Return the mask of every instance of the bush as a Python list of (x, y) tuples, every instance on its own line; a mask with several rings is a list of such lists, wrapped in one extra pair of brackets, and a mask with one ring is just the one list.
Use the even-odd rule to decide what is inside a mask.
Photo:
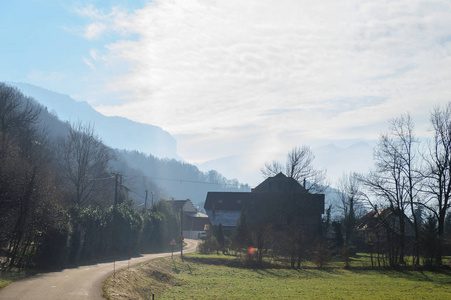
[(219, 251), (220, 250), (220, 246), (217, 240), (214, 236), (211, 236), (203, 242), (198, 245), (198, 252), (201, 254), (209, 254), (215, 251)]
[(314, 252), (313, 260), (316, 265), (320, 268), (322, 268), (328, 264), (331, 261), (332, 257), (332, 253), (328, 247), (323, 243), (319, 243), (316, 248)]

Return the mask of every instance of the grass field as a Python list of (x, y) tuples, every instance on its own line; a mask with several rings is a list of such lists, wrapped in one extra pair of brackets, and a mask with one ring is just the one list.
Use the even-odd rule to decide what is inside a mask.
[(206, 256), (193, 254), (186, 257), (184, 263), (178, 257), (173, 260), (167, 258), (149, 262), (130, 269), (117, 273), (114, 287), (110, 278), (105, 282), (104, 290), (110, 299), (148, 299), (153, 292), (157, 299), (310, 299), (451, 299), (451, 271), (437, 273), (414, 271), (346, 270), (341, 268), (319, 269), (302, 269), (298, 270), (279, 268), (255, 269), (242, 267), (242, 262), (226, 256)]

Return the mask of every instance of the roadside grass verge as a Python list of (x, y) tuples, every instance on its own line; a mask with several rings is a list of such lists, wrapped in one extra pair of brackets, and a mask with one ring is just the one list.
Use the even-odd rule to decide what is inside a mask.
[(4, 288), (5, 287), (12, 282), (26, 277), (37, 273), (38, 272), (30, 271), (26, 271), (14, 269), (12, 270), (0, 270), (0, 289)]
[(152, 293), (156, 295), (156, 299), (272, 299), (276, 298), (289, 299), (407, 299), (450, 299), (451, 291), (451, 271), (438, 272), (420, 271), (407, 271), (346, 269), (333, 267), (324, 269), (311, 268), (293, 269), (282, 268), (276, 265), (269, 265), (264, 268), (253, 268), (248, 261), (229, 256), (189, 254), (182, 263), (179, 256), (154, 260), (117, 272), (114, 286), (112, 276), (104, 283), (104, 295), (109, 299), (151, 299)]
[(103, 289), (103, 294), (106, 299), (151, 299), (152, 294), (158, 295), (163, 293), (166, 290), (178, 285), (187, 284), (184, 281), (176, 276), (178, 272), (177, 266), (184, 266), (179, 257), (180, 262), (176, 264), (171, 258), (164, 258), (162, 259), (156, 259), (127, 268), (116, 272), (115, 276), (111, 276), (104, 282)]

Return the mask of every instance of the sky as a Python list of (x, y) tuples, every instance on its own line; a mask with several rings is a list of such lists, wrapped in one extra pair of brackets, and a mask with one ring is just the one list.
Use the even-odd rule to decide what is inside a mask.
[(140, 122), (160, 126), (177, 139), (179, 155), (188, 162), (198, 164), (230, 157), (245, 157), (233, 176), (241, 180), (246, 172), (256, 174), (265, 162), (282, 156), (295, 146), (308, 145), (313, 148), (331, 144), (344, 148), (361, 141), (373, 142), (388, 128), (388, 120), (409, 112), (415, 122), (417, 136), (430, 136), (428, 118), (433, 107), (451, 102), (451, 1), (391, 0), (310, 1), (306, 0), (203, 0), (131, 1), (19, 0), (3, 2), (0, 11), (0, 81), (28, 82), (85, 101), (105, 115), (118, 115)]

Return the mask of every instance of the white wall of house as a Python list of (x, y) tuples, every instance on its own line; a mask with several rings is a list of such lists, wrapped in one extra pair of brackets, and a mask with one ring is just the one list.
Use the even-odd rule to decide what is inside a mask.
[(187, 199), (187, 200), (183, 207), (183, 211), (186, 212), (192, 212), (196, 213), (197, 211), (197, 210), (193, 205), (191, 201), (192, 200)]
[(184, 238), (193, 239), (198, 239), (198, 234), (202, 231), (190, 230), (186, 230), (182, 232), (184, 233), (183, 234)]
[(240, 211), (236, 211), (214, 210), (209, 210), (207, 209), (206, 211), (213, 226), (217, 226), (222, 223), (222, 226), (231, 227), (235, 227), (240, 217)]

